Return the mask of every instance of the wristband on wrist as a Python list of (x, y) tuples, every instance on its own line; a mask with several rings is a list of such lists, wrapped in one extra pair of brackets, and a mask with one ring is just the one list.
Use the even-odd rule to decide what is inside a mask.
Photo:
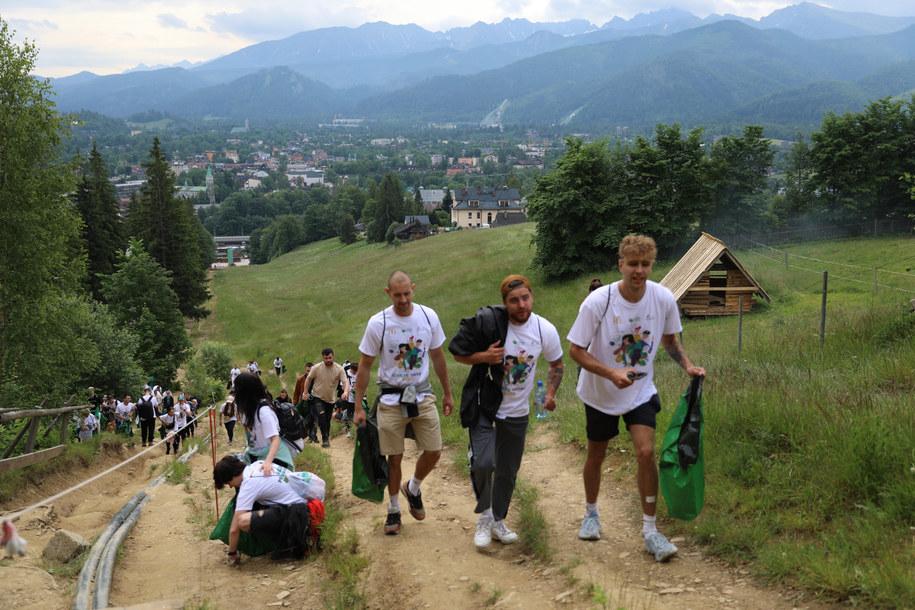
[(231, 551), (227, 552), (227, 555), (231, 556), (238, 555), (238, 551), (237, 550), (235, 551)]

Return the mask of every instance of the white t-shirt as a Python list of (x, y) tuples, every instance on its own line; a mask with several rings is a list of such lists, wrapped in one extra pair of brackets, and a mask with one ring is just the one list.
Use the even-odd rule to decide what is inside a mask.
[[(393, 386), (402, 387), (421, 384), (429, 378), (429, 350), (439, 348), (443, 345), (446, 338), (438, 317), (432, 309), (414, 303), (412, 315), (405, 317), (398, 316), (391, 306), (371, 317), (359, 347), (359, 351), (368, 356), (377, 356), (379, 361), (378, 379)], [(381, 402), (390, 405), (399, 404), (398, 394), (381, 395)], [(425, 395), (417, 392), (417, 401), (421, 401)]]
[(237, 367), (233, 367), (230, 371), (230, 375), (232, 383), (234, 384), (235, 378), (242, 372)]
[(249, 430), (251, 447), (254, 451), (258, 451), (270, 444), (270, 439), (274, 436), (279, 436), (279, 425), (278, 418), (272, 407), (267, 405), (261, 405), (255, 415), (254, 422), (245, 422), (245, 427)]
[(234, 402), (231, 405), (232, 416), (228, 417), (225, 415), (226, 407), (231, 403), (224, 402), (220, 409), (220, 415), (221, 413), (225, 422), (237, 421), (237, 414), (238, 412)]
[(193, 417), (189, 403), (185, 402), (183, 403), (179, 401), (174, 405), (177, 424), (179, 428), (187, 425), (187, 420)]
[(619, 294), (618, 282), (603, 286), (592, 292), (581, 305), (578, 315), (567, 337), (570, 342), (583, 347), (588, 346), (588, 352), (603, 364), (613, 368), (633, 368), (647, 374), (627, 388), (619, 389), (611, 381), (582, 369), (577, 386), (577, 392), (582, 401), (593, 408), (611, 415), (621, 415), (646, 402), (657, 392), (653, 382), (653, 363), (663, 335), (679, 333), (682, 329), (676, 300), (670, 290), (652, 281), (647, 281), (645, 293), (639, 303), (630, 303)]
[(257, 364), (253, 361), (247, 365), (247, 370), (252, 373), (256, 374), (259, 368)]
[(274, 361), (274, 368), (278, 369), (282, 367), (283, 363), (282, 359), (278, 358), (277, 357)]
[(77, 421), (78, 435), (80, 439), (84, 439), (91, 438), (98, 425), (98, 421), (91, 412), (84, 417), (80, 417)]
[(345, 372), (349, 385), (349, 392), (342, 398), (347, 402), (353, 403), (355, 400), (355, 385), (356, 375), (352, 373), (350, 368), (345, 368)]
[(273, 475), (265, 476), (262, 469), (264, 461), (258, 460), (245, 468), (242, 474), (243, 478), (236, 501), (236, 512), (252, 510), (255, 501), (267, 505), (286, 505), (297, 504), (307, 502), (304, 498), (294, 491), (287, 479), (287, 468), (273, 464), (274, 470)]
[[(153, 407), (153, 412), (155, 413), (156, 408), (159, 404), (159, 402), (157, 398), (153, 395), (152, 394), (149, 398), (149, 399)], [(138, 403), (146, 399), (146, 395), (142, 396), (138, 402)]]
[(118, 402), (117, 406), (115, 411), (117, 415), (129, 418), (131, 412), (134, 408), (133, 403), (128, 403)]
[(180, 426), (177, 426), (177, 417), (169, 415), (167, 413), (160, 415), (159, 420), (165, 425), (167, 430), (172, 431), (176, 430)]
[(549, 363), (561, 358), (563, 353), (560, 338), (554, 324), (532, 312), (529, 318), (522, 326), (509, 322), (503, 364), (504, 373), (502, 387), (503, 399), (496, 415), (498, 419), (526, 416), (529, 412), (528, 398), (534, 386), (537, 360), (541, 353)]

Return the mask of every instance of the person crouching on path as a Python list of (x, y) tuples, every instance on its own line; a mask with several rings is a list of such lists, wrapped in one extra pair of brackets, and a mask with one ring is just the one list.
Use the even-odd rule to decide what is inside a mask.
[(262, 459), (265, 476), (273, 473), (275, 463), (293, 471), (293, 451), (299, 452), (303, 448), (282, 439), (279, 434), (279, 421), (260, 376), (246, 372), (237, 377), (235, 383), (235, 403), (242, 423), (249, 438), (244, 461), (250, 463)]
[(568, 335), (570, 356), (583, 368), (577, 386), (577, 392), (585, 407), (588, 447), (583, 473), (586, 501), (585, 514), (579, 533), (582, 540), (598, 540), (602, 536), (597, 503), (601, 479), (601, 468), (610, 440), (618, 434), (619, 418), (623, 419), (631, 436), (637, 461), (637, 481), (643, 513), (642, 533), (646, 550), (660, 562), (669, 560), (679, 550), (656, 528), (656, 512), (659, 483), (655, 452), (656, 413), (660, 411), (661, 405), (653, 380), (653, 364), (659, 345), (690, 377), (705, 376), (705, 368), (694, 366), (684, 352), (675, 335), (682, 330), (677, 303), (670, 290), (648, 279), (656, 258), (656, 246), (653, 238), (630, 234), (621, 241), (618, 264), (622, 275), (622, 280), (597, 288), (586, 298)]
[[(213, 473), (214, 482), (218, 490), (227, 484), (237, 490), (235, 510), (229, 532), (227, 559), (228, 565), (238, 565), (240, 558), (238, 543), (242, 531), (275, 540), (280, 537), (288, 514), (284, 509), (289, 506), (306, 504), (308, 500), (297, 492), (286, 476), (287, 472), (282, 466), (270, 467), (271, 474), (267, 474), (268, 469), (263, 461), (256, 461), (249, 466), (234, 456), (226, 456), (216, 463)], [(254, 510), (255, 503), (265, 507), (259, 510)], [(323, 500), (323, 493), (319, 499)]]
[[(411, 515), (418, 520), (426, 518), (419, 487), (440, 459), (442, 446), (440, 422), (429, 378), (429, 363), (430, 359), (442, 387), (442, 411), (446, 417), (451, 414), (454, 404), (443, 346), (446, 337), (436, 314), (432, 309), (412, 302), (415, 286), (404, 271), (395, 271), (389, 276), (385, 290), (393, 305), (371, 317), (359, 346), (360, 358), (356, 380), (355, 411), (353, 422), (358, 426), (364, 423), (367, 417), (362, 405), (374, 360), (379, 357), (378, 379), (379, 391), (376, 401), (380, 450), (387, 458), (389, 470), (388, 487), (390, 502), (384, 532), (389, 535), (397, 534), (401, 527), (398, 493), (403, 493), (408, 502)], [(413, 478), (401, 485), (405, 430), (408, 423), (412, 426), (418, 448), (423, 451), (416, 464)]]
[(555, 410), (555, 396), (564, 374), (561, 339), (554, 325), (532, 311), (533, 293), (528, 279), (520, 275), (510, 275), (501, 282), (502, 306), (482, 307), (474, 317), (462, 319), (458, 333), (448, 345), (457, 362), (473, 366), (463, 390), (460, 410), (462, 425), (468, 428), (471, 483), (477, 499), (475, 513), (479, 514), (474, 541), (476, 548), (487, 548), (493, 537), (505, 545), (515, 542), (519, 537), (504, 524), (513, 493), (517, 474), (521, 464), (529, 420), (529, 398), (534, 386), (537, 359), (542, 354), (549, 364), (544, 409)]

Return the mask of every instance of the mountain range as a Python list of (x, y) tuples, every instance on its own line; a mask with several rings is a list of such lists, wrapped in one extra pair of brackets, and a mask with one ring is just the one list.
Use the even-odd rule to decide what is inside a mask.
[(436, 121), (480, 123), (485, 118), (500, 124), (566, 124), (572, 127), (649, 127), (658, 122), (722, 126), (757, 123), (788, 131), (816, 127), (825, 111), (859, 110), (868, 100), (889, 95), (905, 95), (915, 87), (915, 19), (836, 11), (807, 2), (781, 9), (757, 21), (729, 15), (713, 15), (702, 20), (677, 8), (638, 15), (627, 21), (616, 17), (599, 28), (584, 20), (536, 24), (520, 18), (432, 33), (418, 26), (368, 22), (357, 28), (334, 27), (302, 32), (281, 40), (259, 43), (202, 64), (99, 76), (86, 72), (52, 81), (61, 111), (87, 110), (123, 118), (150, 109), (195, 119), (328, 121), (335, 115), (414, 123)]

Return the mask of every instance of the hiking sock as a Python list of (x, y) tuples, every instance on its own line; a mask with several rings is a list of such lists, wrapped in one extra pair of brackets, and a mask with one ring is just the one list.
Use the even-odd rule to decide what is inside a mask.
[(420, 486), (423, 480), (417, 479), (414, 475), (411, 479), (408, 484), (408, 491), (412, 494), (417, 495), (420, 491)]
[(388, 512), (400, 512), (399, 503), (399, 490), (397, 493), (390, 495), (390, 504)]
[(599, 511), (597, 503), (586, 503), (586, 515), (592, 515), (599, 516)]
[(647, 537), (649, 535), (658, 531), (656, 527), (656, 517), (643, 514), (643, 524), (642, 533), (643, 537)]
[(484, 519), (494, 519), (493, 513), (491, 508), (488, 508), (481, 513), (479, 518), (478, 521)]

